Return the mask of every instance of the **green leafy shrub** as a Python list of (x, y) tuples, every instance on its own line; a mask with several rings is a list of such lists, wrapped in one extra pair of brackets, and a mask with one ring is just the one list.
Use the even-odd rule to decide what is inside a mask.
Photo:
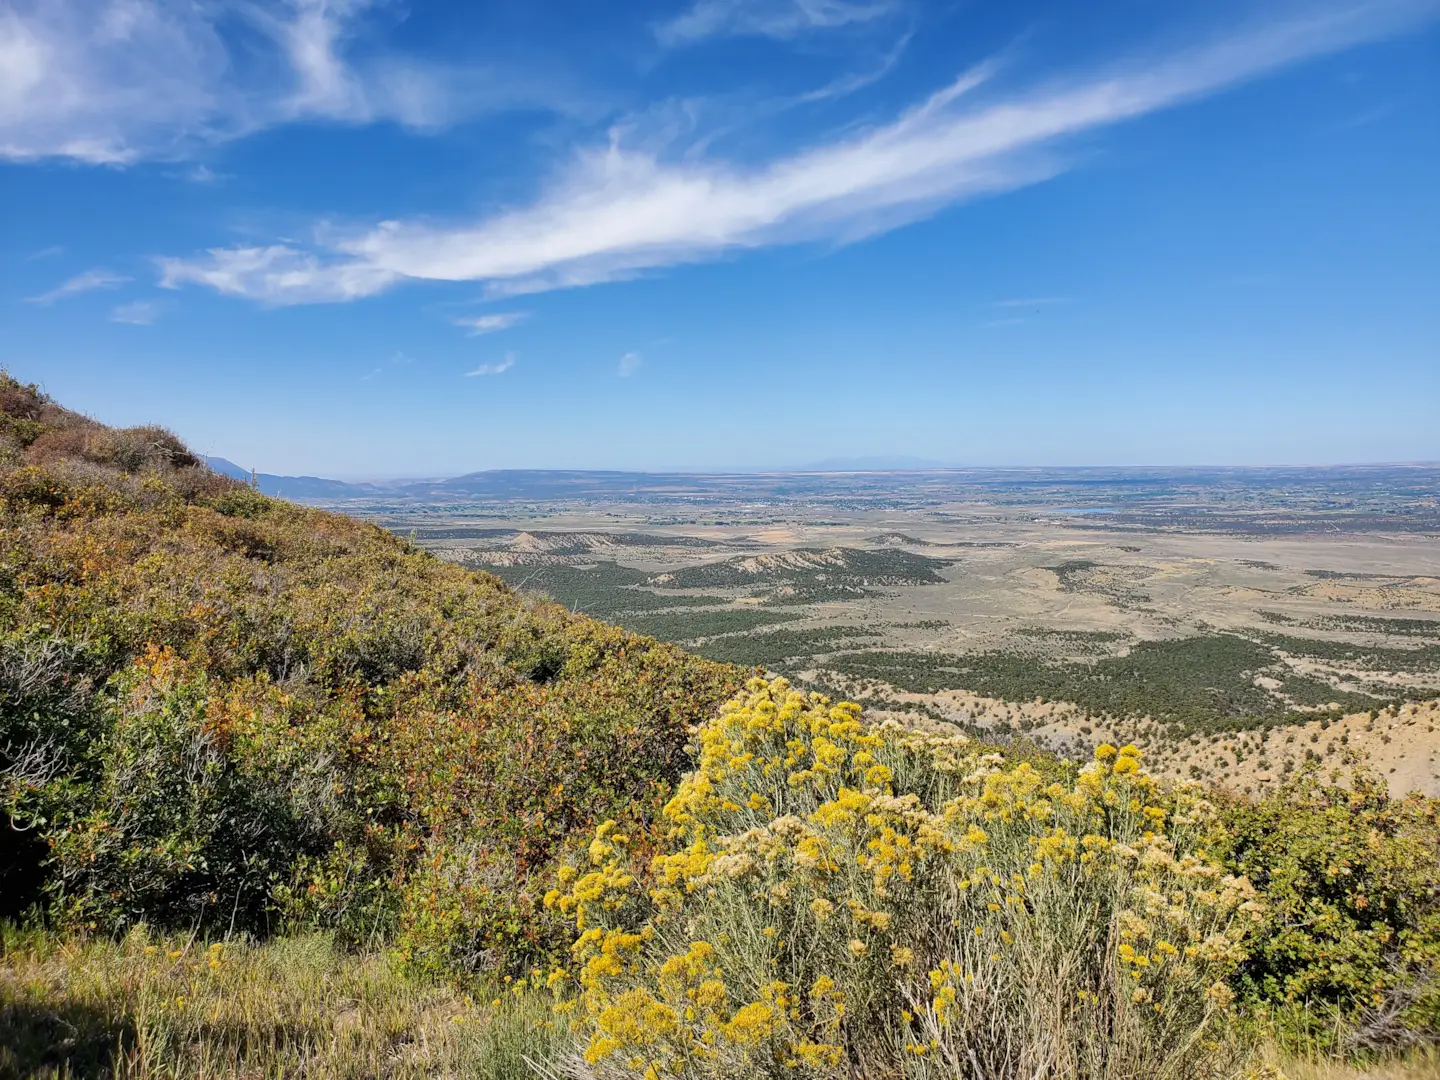
[(270, 889), (300, 854), (326, 850), (336, 830), (324, 788), (333, 781), (321, 757), (299, 756), (265, 744), (262, 731), (234, 726), (205, 675), (195, 673), (169, 649), (155, 649), (113, 680), (96, 736), (100, 743), (85, 751), (90, 763), (83, 792), (73, 787), (74, 773), (48, 791), (46, 828), (57, 908), (76, 920), (118, 928), (148, 921), (163, 925), (220, 924), (264, 928)]
[(0, 494), (0, 805), (30, 832), (5, 831), (3, 865), (44, 874), (52, 915), (117, 932), (140, 922), (266, 932), (286, 923), (320, 927), (355, 941), (389, 937), (417, 966), (469, 975), (483, 967), (522, 970), (563, 943), (558, 921), (538, 904), (556, 855), (599, 820), (653, 815), (685, 768), (685, 734), (739, 686), (740, 672), (517, 595), (495, 577), (440, 562), (374, 525), (277, 501), (211, 472), (163, 428), (108, 430), (0, 374), (0, 403), (7, 417), (42, 429), (6, 427)]
[(1284, 1034), (1334, 1043), (1336, 1035), (1352, 1048), (1371, 1049), (1440, 1039), (1440, 800), (1417, 796), (1390, 798), (1382, 778), (1357, 769), (1346, 786), (1324, 782), (1312, 767), (1257, 804), (1237, 804), (1226, 810), (1218, 851), (1233, 871), (1247, 876), (1266, 897), (1269, 915), (1238, 975), (1237, 986), (1246, 1000), (1274, 1013)]

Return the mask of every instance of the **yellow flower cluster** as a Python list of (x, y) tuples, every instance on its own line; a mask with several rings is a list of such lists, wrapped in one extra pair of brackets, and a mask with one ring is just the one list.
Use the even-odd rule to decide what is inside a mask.
[(588, 849), (589, 862), (597, 868), (582, 875), (573, 867), (562, 867), (559, 873), (560, 884), (569, 886), (568, 893), (552, 888), (544, 898), (544, 905), (574, 917), (579, 930), (604, 921), (604, 913), (613, 913), (625, 904), (634, 877), (623, 868), (622, 860), (629, 838), (616, 832), (616, 822), (608, 821), (600, 826)]
[(771, 808), (787, 802), (788, 789), (807, 787), (835, 792), (845, 785), (856, 789), (885, 787), (892, 778), (889, 769), (864, 752), (880, 746), (881, 740), (860, 722), (860, 707), (851, 703), (828, 705), (791, 692), (782, 679), (771, 685), (759, 679), (747, 683), (747, 693), (728, 703), (718, 718), (701, 729), (697, 767), (664, 810), (674, 826), (694, 837), (736, 830), (737, 826), (762, 823)]
[(958, 737), (939, 738), (892, 725), (864, 726), (858, 707), (794, 692), (784, 680), (756, 680), (699, 733), (699, 762), (664, 809), (672, 848), (638, 870), (613, 824), (598, 830), (585, 872), (568, 870), (546, 904), (574, 918), (578, 1022), (590, 1033), (586, 1056), (600, 1075), (719, 1077), (780, 1070), (817, 1077), (834, 1075), (838, 1062), (864, 1060), (873, 1075), (925, 1076), (934, 1063), (993, 1037), (1007, 1047), (1052, 1004), (1051, 1024), (1093, 1014), (1095, 1032), (1131, 1024), (1137, 1040), (1188, 1039), (1226, 1009), (1223, 979), (1244, 956), (1245, 933), (1260, 911), (1247, 881), (1225, 878), (1197, 845), (1212, 810), (1190, 792), (1167, 792), (1143, 772), (1136, 748), (1102, 746), (1081, 771), (1009, 762)]

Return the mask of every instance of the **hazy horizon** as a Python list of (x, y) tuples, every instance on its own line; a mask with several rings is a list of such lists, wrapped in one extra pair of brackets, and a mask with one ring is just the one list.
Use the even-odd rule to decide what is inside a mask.
[[(1186, 474), (1213, 472), (1306, 471), (1385, 469), (1440, 469), (1440, 460), (1384, 462), (1254, 463), (1231, 464), (1179, 463), (1081, 464), (1071, 465), (1037, 464), (981, 465), (932, 463), (918, 466), (848, 464), (826, 461), (788, 465), (741, 468), (670, 468), (632, 469), (610, 468), (599, 465), (535, 468), (520, 466), (469, 469), (449, 474), (345, 474), (323, 475), (308, 470), (276, 475), (266, 470), (254, 470), (264, 475), (332, 480), (350, 484), (396, 484), (434, 482), (493, 472), (577, 473), (669, 476), (752, 476), (797, 474), (894, 473), (941, 473), (948, 472), (990, 474), (1024, 473), (1051, 474), (1081, 473)], [(246, 473), (250, 469), (223, 456), (211, 454), (209, 459), (228, 462)]]

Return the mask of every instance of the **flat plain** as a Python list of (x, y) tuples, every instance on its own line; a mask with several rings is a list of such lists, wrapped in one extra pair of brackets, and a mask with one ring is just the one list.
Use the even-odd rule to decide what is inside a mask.
[(1057, 470), (731, 474), (493, 473), (371, 491), (330, 505), (370, 517), (444, 558), (491, 571), (524, 589), (711, 657), (765, 668), (913, 724), (955, 727), (984, 738), (1023, 739), (1078, 756), (1104, 740), (1135, 741), (1156, 771), (1258, 793), (1311, 761), (1328, 767), (1365, 760), (1399, 790), (1440, 792), (1440, 466), (1309, 469)]

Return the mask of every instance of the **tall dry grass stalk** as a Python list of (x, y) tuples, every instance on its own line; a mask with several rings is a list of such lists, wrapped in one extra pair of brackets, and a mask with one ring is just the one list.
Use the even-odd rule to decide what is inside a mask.
[(548, 1004), (536, 994), (504, 990), (479, 1001), (402, 977), (385, 957), (346, 955), (325, 936), (310, 935), (261, 945), (154, 938), (139, 930), (122, 940), (58, 938), (40, 932), (5, 929), (0, 967), (0, 1078), (142, 1080), (234, 1080), (276, 1077), (336, 1080), (347, 1078), (473, 1077), (506, 1080), (532, 1075), (527, 1061), (545, 1062), (569, 1034), (555, 1031)]

